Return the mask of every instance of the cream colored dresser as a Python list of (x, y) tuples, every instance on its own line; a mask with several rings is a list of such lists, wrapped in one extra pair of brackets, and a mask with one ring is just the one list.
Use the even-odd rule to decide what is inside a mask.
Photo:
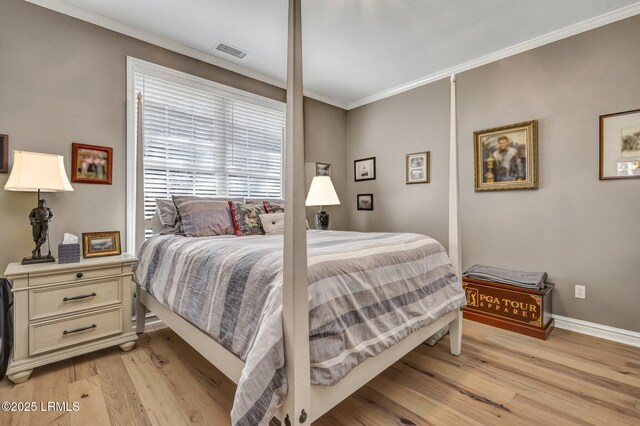
[(15, 383), (25, 382), (32, 373), (33, 368), (118, 344), (123, 351), (131, 350), (137, 340), (132, 321), (132, 266), (136, 258), (127, 254), (118, 256), (105, 257), (83, 260), (78, 263), (62, 264), (54, 263), (24, 266), (18, 263), (9, 264), (3, 275), (13, 283), (14, 307), (14, 346), (7, 373), (9, 379)]

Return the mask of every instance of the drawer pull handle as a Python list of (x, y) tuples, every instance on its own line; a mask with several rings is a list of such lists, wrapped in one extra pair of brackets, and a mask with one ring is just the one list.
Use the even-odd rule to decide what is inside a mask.
[(81, 272), (80, 272), (76, 274), (76, 277), (79, 279), (83, 277), (83, 273)]
[(97, 326), (96, 324), (92, 324), (91, 326), (84, 327), (76, 329), (69, 331), (65, 330), (63, 331), (63, 335), (67, 335), (69, 334), (76, 333), (92, 329), (96, 328)]
[(97, 295), (95, 292), (90, 294), (72, 297), (65, 297), (63, 298), (63, 302), (65, 302), (79, 300), (92, 297), (96, 297)]

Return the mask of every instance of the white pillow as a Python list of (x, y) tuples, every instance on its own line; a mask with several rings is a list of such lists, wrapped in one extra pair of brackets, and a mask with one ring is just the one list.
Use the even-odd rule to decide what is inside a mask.
[(260, 221), (265, 232), (265, 234), (269, 235), (284, 234), (284, 213), (272, 213), (268, 214), (259, 214)]

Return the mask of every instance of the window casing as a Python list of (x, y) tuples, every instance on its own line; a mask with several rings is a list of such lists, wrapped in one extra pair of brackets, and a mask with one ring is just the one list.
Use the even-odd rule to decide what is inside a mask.
[[(149, 219), (154, 215), (156, 198), (167, 198), (173, 195), (190, 195), (224, 197), (282, 198), (283, 186), (285, 104), (142, 61), (129, 58), (129, 128), (133, 124), (134, 131), (129, 133), (129, 153), (137, 157), (136, 164), (129, 164), (128, 170), (136, 175), (135, 183), (128, 180), (128, 188), (143, 193), (127, 197), (131, 204), (135, 202), (144, 216), (145, 228), (149, 228)], [(138, 109), (136, 99), (138, 93), (142, 93), (142, 146), (137, 146), (137, 125)], [(135, 228), (139, 218), (131, 217), (127, 221)], [(139, 239), (142, 235), (139, 230), (135, 233)], [(132, 205), (127, 210), (137, 210)], [(127, 236), (137, 237), (127, 232)]]

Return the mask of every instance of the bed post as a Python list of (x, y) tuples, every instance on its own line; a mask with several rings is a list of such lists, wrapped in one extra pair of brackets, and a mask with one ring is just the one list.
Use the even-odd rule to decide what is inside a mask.
[(285, 212), (284, 253), (283, 268), (283, 328), (285, 351), (285, 363), (288, 385), (288, 393), (283, 405), (282, 418), (283, 425), (298, 425), (308, 423), (310, 406), (310, 370), (307, 265), (304, 147), (302, 64), (301, 29), (301, 0), (289, 0), (288, 37), (287, 100), (287, 114), (285, 156), (285, 198), (287, 205)]
[(136, 318), (136, 333), (140, 334), (144, 332), (146, 317), (146, 308), (141, 300), (141, 287), (136, 283), (136, 292), (135, 296), (136, 298), (135, 310)]
[[(140, 91), (136, 96), (137, 100), (137, 115), (136, 119), (137, 123), (136, 158), (136, 176), (142, 177), (142, 179), (136, 179), (136, 184), (134, 203), (136, 223), (134, 228), (136, 233), (128, 233), (128, 238), (134, 238), (135, 244), (127, 243), (135, 250), (134, 254), (138, 252), (139, 247), (144, 239), (144, 214), (137, 214), (144, 211), (143, 187), (143, 167), (142, 163), (144, 138), (143, 113), (143, 95)], [(144, 332), (146, 316), (146, 307), (142, 304), (141, 297), (141, 287), (136, 283), (135, 288), (135, 297), (136, 333), (140, 334)], [(142, 234), (142, 240), (138, 237)]]
[[(450, 142), (449, 205), (449, 256), (451, 260), (454, 272), (459, 280), (461, 279), (461, 263), (460, 230), (458, 211), (459, 194), (458, 171), (457, 136), (457, 118), (456, 95), (456, 74), (451, 74), (451, 98), (450, 121)], [(458, 356), (461, 351), (462, 321), (462, 311), (458, 310), (456, 319), (450, 325), (450, 350), (452, 354)]]

